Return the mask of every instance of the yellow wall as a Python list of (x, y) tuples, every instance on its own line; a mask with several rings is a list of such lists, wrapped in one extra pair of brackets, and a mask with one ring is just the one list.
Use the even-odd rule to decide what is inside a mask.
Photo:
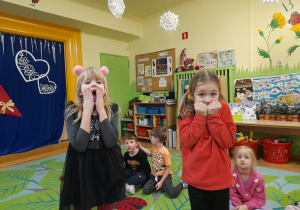
[[(198, 53), (219, 50), (235, 49), (236, 55), (236, 64), (237, 70), (246, 69), (253, 71), (260, 67), (269, 68), (269, 60), (258, 55), (257, 48), (266, 49), (266, 44), (263, 38), (259, 35), (257, 30), (261, 29), (267, 37), (268, 31), (267, 26), (271, 21), (273, 13), (281, 12), (285, 15), (282, 3), (286, 4), (290, 0), (280, 0), (280, 4), (263, 4), (261, 0), (193, 0), (185, 1), (178, 6), (166, 8), (165, 12), (170, 10), (179, 16), (179, 25), (176, 31), (169, 33), (159, 27), (159, 20), (162, 12), (153, 15), (143, 19), (139, 19), (126, 14), (126, 9), (121, 19), (115, 18), (109, 11), (106, 4), (101, 6), (95, 1), (89, 2), (89, 6), (83, 1), (60, 0), (42, 1), (34, 7), (30, 6), (28, 1), (10, 0), (1, 0), (0, 5), (0, 11), (64, 25), (76, 28), (81, 28), (82, 33), (83, 65), (99, 65), (99, 52), (121, 55), (130, 57), (130, 82), (135, 82), (135, 55), (172, 48), (176, 48), (176, 66), (179, 66), (179, 56), (182, 49), (187, 48), (187, 57), (196, 59)], [(274, 66), (278, 59), (282, 59), (284, 64), (291, 66), (299, 64), (300, 48), (291, 56), (287, 56), (286, 52), (287, 48), (300, 42), (294, 39), (295, 35), (287, 27), (283, 29), (276, 29), (270, 36), (270, 42), (274, 42), (278, 37), (283, 37), (282, 42), (273, 48), (271, 54)], [(300, 0), (292, 0), (295, 9), (300, 11)], [(189, 32), (189, 38), (181, 41), (181, 32)], [(290, 12), (288, 12), (285, 19), (289, 19)], [(130, 50), (125, 49), (130, 45)]]
[[(265, 59), (258, 55), (257, 51), (257, 47), (266, 49), (266, 44), (262, 37), (258, 34), (258, 29), (264, 30), (266, 35), (268, 34), (266, 30), (267, 26), (271, 22), (273, 13), (283, 12), (284, 15), (284, 9), (281, 3), (288, 2), (288, 0), (281, 0), (279, 4), (263, 4), (261, 0), (200, 0), (202, 1), (195, 0), (193, 1), (188, 1), (180, 6), (171, 8), (172, 12), (179, 16), (179, 25), (176, 31), (169, 33), (158, 27), (159, 25), (159, 18), (162, 13), (154, 15), (143, 20), (143, 26), (142, 39), (133, 40), (130, 44), (131, 48), (130, 55), (130, 62), (135, 63), (135, 54), (142, 54), (176, 47), (177, 68), (180, 64), (179, 58), (181, 50), (186, 48), (187, 57), (196, 59), (198, 53), (219, 50), (217, 51), (235, 49), (236, 63), (237, 70), (246, 69), (253, 71), (261, 66), (269, 68), (269, 60)], [(271, 33), (270, 40), (272, 43), (280, 37), (283, 37), (282, 43), (274, 46), (271, 53), (274, 66), (278, 59), (282, 59), (284, 64), (288, 64), (291, 68), (299, 63), (300, 49), (299, 47), (292, 56), (287, 56), (286, 50), (291, 46), (296, 44), (300, 45), (300, 40), (294, 40), (295, 34), (285, 27), (282, 29), (276, 29)], [(190, 37), (186, 40), (181, 40), (181, 33), (188, 31)], [(133, 65), (131, 68), (131, 81), (135, 81), (135, 70)], [(295, 9), (300, 12), (299, 0), (293, 0)], [(290, 11), (286, 16), (289, 20)]]
[(100, 67), (100, 52), (109, 54), (113, 54), (125, 56), (129, 56), (129, 51), (125, 49), (128, 44), (127, 42), (115, 40), (110, 39), (101, 37), (92, 34), (84, 33), (83, 31), (82, 36), (82, 48), (83, 66), (93, 66)]

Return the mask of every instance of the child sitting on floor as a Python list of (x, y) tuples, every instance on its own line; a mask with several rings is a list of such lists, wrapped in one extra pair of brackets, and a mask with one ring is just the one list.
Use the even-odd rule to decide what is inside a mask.
[(154, 145), (150, 151), (146, 149), (138, 143), (137, 147), (142, 149), (147, 155), (152, 157), (152, 171), (150, 175), (150, 178), (144, 186), (142, 191), (147, 195), (153, 192), (162, 188), (170, 198), (174, 198), (178, 197), (183, 188), (187, 188), (187, 184), (182, 182), (173, 188), (172, 178), (171, 163), (171, 158), (170, 154), (168, 150), (163, 144), (167, 139), (166, 129), (161, 127), (155, 127), (150, 131), (151, 139), (151, 143)]
[(232, 173), (235, 181), (234, 185), (230, 187), (230, 210), (250, 210), (254, 209), (259, 210), (271, 210), (273, 209), (265, 205), (266, 201), (265, 186), (264, 180), (262, 175), (254, 169), (256, 163), (256, 159), (255, 155), (253, 151), (250, 147), (244, 146), (240, 146), (235, 148), (233, 159), (237, 165), (232, 168)]
[(128, 133), (124, 138), (124, 144), (127, 151), (124, 155), (125, 170), (126, 180), (126, 191), (130, 193), (131, 194), (135, 194), (135, 185), (139, 185), (143, 186), (149, 178), (149, 174), (151, 173), (151, 169), (148, 161), (148, 157), (146, 153), (144, 151), (137, 148), (137, 138), (134, 134)]

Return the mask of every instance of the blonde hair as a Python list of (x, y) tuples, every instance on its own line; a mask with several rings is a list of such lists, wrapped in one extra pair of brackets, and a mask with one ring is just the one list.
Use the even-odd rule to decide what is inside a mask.
[(251, 166), (254, 167), (255, 167), (257, 162), (255, 154), (252, 148), (251, 148), (247, 146), (238, 146), (237, 148), (236, 146), (233, 154), (233, 160), (235, 163), (236, 165), (236, 159), (237, 153), (241, 150), (245, 150), (250, 154), (252, 161)]
[(164, 127), (155, 127), (151, 130), (150, 135), (154, 137), (154, 138), (158, 138), (160, 143), (163, 143), (167, 141), (167, 135), (166, 128)]
[(111, 116), (111, 112), (110, 103), (111, 103), (108, 90), (107, 82), (105, 76), (95, 67), (89, 67), (86, 69), (78, 76), (76, 84), (75, 95), (75, 103), (68, 108), (68, 113), (67, 118), (73, 114), (77, 112), (78, 112), (77, 118), (75, 119), (73, 123), (75, 123), (81, 119), (82, 118), (83, 104), (83, 94), (81, 91), (81, 86), (83, 82), (86, 78), (95, 78), (96, 80), (100, 80), (103, 83), (104, 87), (103, 102), (104, 100), (104, 107), (110, 121)]
[(191, 80), (189, 86), (189, 92), (185, 93), (182, 98), (179, 106), (179, 110), (178, 119), (182, 120), (183, 119), (190, 115), (193, 116), (195, 115), (194, 105), (194, 101), (188, 96), (194, 96), (196, 90), (199, 85), (203, 85), (207, 82), (214, 82), (217, 86), (219, 90), (219, 100), (225, 100), (224, 96), (221, 93), (221, 85), (217, 74), (213, 71), (211, 71), (203, 70), (196, 73)]

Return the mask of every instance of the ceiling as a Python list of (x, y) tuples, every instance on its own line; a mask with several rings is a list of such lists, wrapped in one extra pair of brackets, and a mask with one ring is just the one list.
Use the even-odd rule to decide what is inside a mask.
[[(169, 8), (172, 12), (172, 8), (179, 5), (192, 0), (123, 0), (126, 8), (123, 15), (126, 16), (128, 15), (133, 16), (140, 18), (144, 18), (150, 15), (161, 12), (163, 14), (164, 12), (168, 12)], [(76, 1), (83, 4), (87, 6), (95, 7), (99, 7), (99, 9), (101, 9), (109, 11), (108, 6), (108, 0), (73, 0), (71, 1)]]

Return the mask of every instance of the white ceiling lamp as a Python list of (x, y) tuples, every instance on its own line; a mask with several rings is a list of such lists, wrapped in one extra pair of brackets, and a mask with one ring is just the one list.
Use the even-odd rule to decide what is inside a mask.
[(272, 4), (273, 3), (278, 3), (280, 1), (278, 0), (262, 0), (264, 4), (265, 3), (268, 4), (268, 3)]
[(123, 14), (125, 9), (125, 5), (123, 1), (124, 0), (108, 0), (108, 7), (112, 13), (116, 18), (121, 18)]
[(179, 15), (176, 15), (169, 10), (166, 14), (165, 12), (164, 15), (160, 16), (160, 27), (162, 27), (165, 31), (169, 31), (170, 32), (174, 30), (176, 31), (176, 29), (179, 24), (178, 21), (179, 23)]

